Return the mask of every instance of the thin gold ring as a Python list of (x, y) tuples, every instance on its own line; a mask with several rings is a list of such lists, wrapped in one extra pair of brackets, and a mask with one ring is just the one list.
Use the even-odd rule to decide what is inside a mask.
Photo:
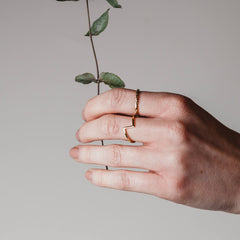
[(139, 117), (139, 99), (140, 91), (138, 88), (136, 91), (136, 96), (135, 109), (135, 113), (132, 117), (132, 125), (123, 127), (123, 130), (125, 135), (129, 142), (134, 143), (135, 143), (135, 141), (131, 139), (129, 135), (128, 134), (127, 129), (133, 128), (137, 125), (135, 123), (135, 119), (138, 115)]
[(135, 115), (133, 115), (132, 118), (132, 125), (123, 127), (123, 131), (125, 135), (129, 142), (134, 143), (135, 143), (135, 141), (131, 139), (129, 135), (128, 134), (127, 129), (134, 128), (135, 126)]
[(139, 116), (139, 99), (140, 91), (138, 88), (136, 91), (136, 97), (135, 108), (135, 112), (134, 116)]

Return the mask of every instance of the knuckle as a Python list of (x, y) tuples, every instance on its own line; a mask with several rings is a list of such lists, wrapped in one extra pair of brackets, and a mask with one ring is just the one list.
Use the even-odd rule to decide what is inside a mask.
[(174, 96), (172, 100), (173, 100), (173, 104), (176, 105), (174, 106), (180, 109), (186, 109), (188, 107), (191, 100), (191, 99), (186, 96), (178, 94)]
[(177, 142), (181, 144), (188, 143), (189, 139), (189, 134), (187, 126), (181, 121), (175, 121), (169, 125), (169, 130), (171, 135)]
[(102, 117), (102, 126), (101, 124), (103, 132), (103, 133), (107, 135), (108, 136), (113, 136), (111, 135), (115, 136), (119, 131), (119, 124), (118, 124), (116, 116), (109, 114)]
[(130, 179), (126, 172), (122, 172), (124, 171), (120, 172), (120, 178), (117, 188), (120, 190), (129, 190), (130, 186)]
[(173, 111), (177, 114), (176, 115), (180, 116), (184, 116), (189, 110), (190, 109), (190, 105), (192, 101), (191, 99), (183, 95), (177, 94), (176, 95), (172, 97), (171, 104), (175, 111)]
[(189, 181), (187, 177), (183, 175), (181, 176), (176, 178), (173, 184), (173, 189), (172, 187), (173, 192), (174, 200), (181, 203), (186, 202), (186, 201), (189, 197)]
[(111, 92), (109, 99), (109, 103), (112, 108), (114, 108), (118, 105), (122, 104), (124, 97), (125, 91), (123, 89), (119, 88), (115, 88), (111, 90), (109, 91), (111, 91), (110, 94)]
[(118, 145), (112, 145), (110, 148), (110, 152), (109, 165), (113, 167), (117, 167), (122, 166), (122, 147)]
[(184, 176), (187, 175), (190, 170), (191, 170), (192, 166), (192, 161), (189, 161), (188, 158), (187, 153), (183, 152), (185, 151), (181, 151), (174, 154), (174, 163), (177, 169), (178, 173), (180, 173)]
[(186, 160), (187, 158), (183, 152), (181, 151), (182, 152), (178, 152), (174, 153), (174, 160), (176, 167), (177, 165), (178, 171), (179, 171), (183, 173), (186, 173), (188, 169), (188, 166)]

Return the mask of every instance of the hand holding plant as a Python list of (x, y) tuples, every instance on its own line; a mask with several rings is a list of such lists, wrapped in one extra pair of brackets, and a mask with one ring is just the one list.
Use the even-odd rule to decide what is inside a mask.
[[(91, 169), (86, 172), (87, 179), (95, 185), (122, 190), (139, 192), (149, 194), (178, 203), (197, 208), (222, 211), (233, 213), (240, 213), (240, 134), (226, 127), (211, 115), (187, 97), (178, 94), (159, 92), (147, 92), (141, 91), (139, 102), (139, 116), (136, 120), (136, 128), (129, 129), (128, 133), (132, 139), (143, 144), (139, 146), (115, 144), (106, 146), (84, 145), (79, 145), (71, 149), (70, 154), (76, 161), (89, 164), (98, 164), (121, 168), (138, 168), (146, 171), (120, 170), (111, 170)], [(131, 117), (134, 112), (135, 91), (128, 89), (113, 89), (99, 95), (88, 101), (83, 111), (83, 115), (86, 122), (81, 126), (76, 135), (78, 140), (82, 143), (89, 143), (100, 139), (117, 140), (127, 140), (121, 128), (131, 123)]]

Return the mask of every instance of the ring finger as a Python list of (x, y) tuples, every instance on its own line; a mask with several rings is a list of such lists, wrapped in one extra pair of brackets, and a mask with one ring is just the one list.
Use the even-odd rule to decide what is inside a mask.
[(102, 146), (96, 145), (80, 145), (76, 146), (70, 150), (70, 156), (75, 160), (82, 163), (91, 164), (95, 164), (106, 165), (112, 167), (124, 167), (145, 169), (150, 170), (157, 171), (161, 170), (166, 167), (167, 162), (166, 159), (166, 155), (164, 154), (161, 155), (161, 161), (159, 161), (159, 153), (150, 149), (146, 148), (142, 146), (129, 146), (113, 144), (111, 145)]

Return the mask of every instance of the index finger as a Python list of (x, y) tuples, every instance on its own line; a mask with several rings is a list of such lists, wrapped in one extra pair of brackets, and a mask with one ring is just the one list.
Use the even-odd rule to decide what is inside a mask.
[[(83, 111), (82, 115), (84, 120), (87, 121), (95, 119), (105, 114), (114, 113), (122, 114), (127, 115), (132, 115), (135, 113), (136, 91), (131, 89), (116, 88), (107, 91), (99, 95), (94, 97), (87, 102)], [(140, 91), (139, 100), (139, 115), (147, 117), (158, 117), (162, 115), (166, 111), (168, 107), (166, 101), (169, 97), (170, 93), (150, 92), (144, 91)]]

